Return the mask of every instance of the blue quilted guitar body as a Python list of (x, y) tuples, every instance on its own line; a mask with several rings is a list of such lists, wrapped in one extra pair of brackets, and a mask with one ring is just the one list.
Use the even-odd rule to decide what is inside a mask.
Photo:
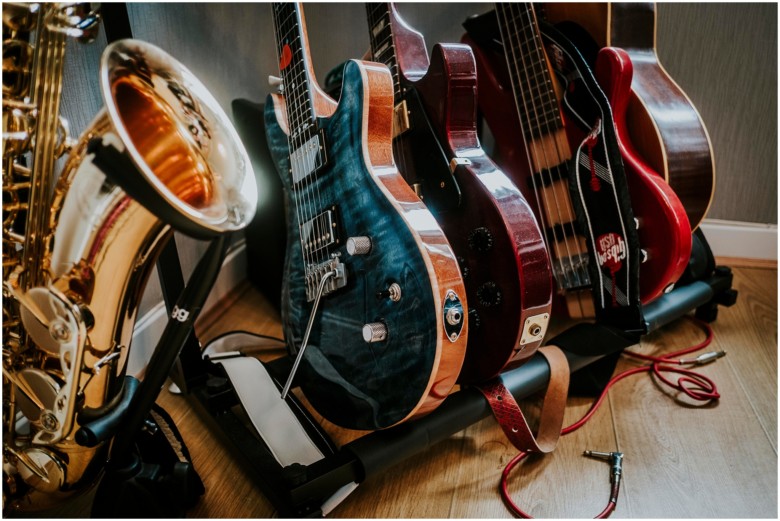
[[(325, 418), (341, 426), (356, 429), (377, 429), (391, 426), (412, 416), (435, 387), (442, 349), (461, 349), (460, 343), (452, 343), (441, 334), (443, 305), (437, 281), (431, 276), (433, 261), (427, 246), (421, 240), (427, 226), (439, 230), (427, 210), (413, 208), (406, 219), (402, 214), (405, 203), (395, 202), (367, 160), (364, 132), (366, 108), (365, 66), (358, 62), (348, 62), (344, 72), (344, 87), (338, 106), (331, 117), (317, 119), (327, 152), (327, 163), (316, 172), (307, 183), (293, 184), (286, 122), (277, 120), (277, 114), (285, 114), (282, 98), (273, 95), (265, 105), (265, 125), (270, 151), (284, 186), (286, 201), (287, 245), (282, 292), (282, 321), (290, 355), (295, 356), (301, 344), (313, 304), (307, 297), (305, 265), (301, 240), (300, 207), (305, 205), (308, 215), (320, 215), (331, 210), (337, 242), (329, 249), (347, 269), (346, 285), (322, 297), (307, 347), (295, 378), (310, 402)], [(371, 249), (369, 254), (350, 255), (344, 247), (348, 237), (371, 237)], [(383, 341), (369, 343), (363, 337), (363, 326), (370, 323), (383, 323), (388, 334)], [(386, 291), (394, 282), (401, 290), (400, 301), (388, 299)], [(409, 218), (418, 220), (421, 225), (414, 229), (409, 223)]]

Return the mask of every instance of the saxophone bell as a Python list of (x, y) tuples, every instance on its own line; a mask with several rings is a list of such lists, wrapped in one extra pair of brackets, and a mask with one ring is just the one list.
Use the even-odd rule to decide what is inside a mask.
[[(100, 85), (105, 105), (71, 150), (54, 189), (51, 204), (43, 213), (48, 235), (43, 235), (39, 282), (26, 287), (22, 282), (30, 266), (19, 262), (4, 281), (4, 294), (13, 304), (4, 306), (4, 317), (21, 322), (22, 333), (3, 342), (4, 510), (40, 510), (53, 507), (94, 485), (106, 461), (109, 443), (81, 444), (80, 427), (115, 411), (123, 390), (133, 330), (143, 292), (158, 255), (175, 230), (203, 239), (243, 229), (254, 216), (258, 192), (250, 160), (226, 114), (201, 82), (179, 62), (155, 46), (135, 40), (121, 40), (106, 47), (101, 60)], [(57, 145), (57, 135), (51, 135), (50, 142)]]

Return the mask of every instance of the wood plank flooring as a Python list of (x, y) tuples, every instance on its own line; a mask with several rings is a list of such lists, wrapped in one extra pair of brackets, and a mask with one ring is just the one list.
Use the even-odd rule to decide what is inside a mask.
[[(563, 438), (553, 455), (530, 458), (513, 472), (509, 488), (512, 496), (527, 512), (539, 517), (594, 517), (608, 500), (609, 465), (581, 456), (583, 449), (625, 452), (624, 478), (615, 518), (648, 518), (777, 517), (777, 268), (734, 267), (736, 289), (740, 292), (736, 306), (722, 309), (712, 326), (715, 334), (713, 348), (727, 351), (727, 356), (700, 370), (715, 381), (722, 396), (717, 403), (706, 406), (695, 405), (659, 385), (646, 373), (618, 382), (595, 417), (583, 429)], [(491, 417), (470, 427), (415, 458), (402, 462), (384, 475), (370, 478), (331, 513), (333, 518), (512, 518), (499, 497), (498, 480), (505, 465), (516, 453)], [(193, 517), (276, 517), (273, 507), (253, 485), (247, 473), (211, 427), (188, 404), (188, 399), (164, 391), (159, 399), (178, 424), (206, 486), (206, 494), (189, 514)], [(249, 285), (221, 308), (222, 312), (199, 323), (200, 338), (204, 341), (224, 331), (243, 330), (281, 336), (278, 314)], [(632, 350), (648, 354), (665, 353), (699, 342), (704, 334), (692, 323), (683, 319), (642, 339)], [(591, 402), (586, 398), (570, 398), (565, 422), (569, 424), (585, 413)], [(361, 433), (342, 430), (322, 421), (338, 445), (358, 437)], [(638, 366), (638, 362), (627, 358), (620, 360), (617, 371)]]

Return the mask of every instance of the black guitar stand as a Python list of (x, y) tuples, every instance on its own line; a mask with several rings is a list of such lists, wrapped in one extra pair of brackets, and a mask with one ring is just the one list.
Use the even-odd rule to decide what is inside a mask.
[[(247, 346), (248, 339), (240, 337), (243, 333), (229, 333), (206, 348), (206, 358), (215, 361), (237, 358), (252, 361), (254, 374), (266, 378), (273, 383), (257, 389), (251, 397), (241, 401), (236, 387), (217, 364), (211, 363), (195, 372), (188, 371), (187, 381), (206, 381), (202, 384), (190, 384), (191, 402), (202, 416), (213, 419), (213, 424), (230, 442), (237, 456), (257, 485), (282, 517), (312, 517), (326, 515), (360, 483), (368, 477), (382, 473), (394, 465), (421, 452), (491, 414), (491, 410), (484, 396), (476, 389), (464, 388), (452, 394), (435, 410), (424, 418), (368, 434), (337, 449), (308, 412), (292, 395), (282, 403), (279, 393), (293, 364), (287, 356), (263, 365), (254, 358), (242, 356), (239, 349)], [(715, 320), (719, 305), (731, 306), (736, 299), (731, 270), (726, 267), (716, 267), (708, 245), (700, 231), (694, 234), (694, 253), (682, 285), (643, 308), (646, 332), (651, 332), (693, 311), (703, 320)], [(625, 332), (599, 324), (581, 323), (548, 341), (563, 350), (573, 373), (585, 380), (597, 380), (596, 361), (605, 361), (639, 340), (640, 334)], [(266, 414), (253, 409), (253, 402), (262, 396), (269, 397), (285, 406), (297, 429), (311, 440), (321, 455), (306, 464), (280, 462), (290, 457), (279, 457), (280, 443), (273, 441), (273, 430), (291, 428), (289, 423), (258, 422), (251, 416)], [(549, 376), (549, 367), (543, 357), (538, 354), (522, 366), (502, 374), (503, 383), (516, 399), (522, 399), (546, 387)], [(201, 352), (186, 349), (182, 356), (190, 359), (189, 367), (195, 367), (194, 359), (201, 357)], [(245, 416), (234, 411), (240, 403), (255, 427), (248, 423)], [(606, 373), (611, 373), (613, 366), (607, 366)]]
[[(172, 370), (177, 376), (186, 373), (201, 374), (204, 363), (199, 357), (189, 366), (187, 357), (179, 357), (180, 352), (199, 352), (200, 346), (194, 332), (194, 324), (216, 279), (226, 255), (229, 239), (223, 235), (212, 239), (185, 286), (175, 239), (171, 236), (157, 260), (157, 268), (169, 319), (155, 348), (142, 381), (129, 376), (125, 378), (121, 398), (108, 413), (82, 427), (76, 435), (80, 445), (91, 446), (111, 440), (108, 458), (96, 491), (91, 513), (92, 517), (109, 518), (149, 518), (182, 517), (204, 492), (203, 483), (195, 470), (183, 439), (171, 418), (155, 401)], [(108, 42), (133, 37), (125, 3), (108, 3), (101, 6), (103, 24)], [(122, 184), (121, 168), (131, 168), (116, 161), (109, 162), (120, 175), (116, 181), (130, 194), (132, 187)], [(189, 382), (175, 378), (185, 391)], [(102, 152), (96, 149), (96, 161)]]

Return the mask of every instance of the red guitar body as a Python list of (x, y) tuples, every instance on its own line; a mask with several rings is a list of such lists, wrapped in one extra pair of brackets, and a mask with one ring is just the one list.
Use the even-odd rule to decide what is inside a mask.
[[(460, 192), (458, 205), (436, 203), (435, 187), (429, 187), (421, 196), (437, 218), (460, 262), (469, 304), (469, 335), (467, 353), (459, 381), (463, 383), (479, 382), (494, 376), (507, 367), (519, 365), (528, 359), (542, 343), (550, 315), (553, 289), (548, 254), (534, 213), (521, 192), (482, 150), (477, 133), (477, 80), (475, 63), (471, 49), (461, 44), (435, 44), (429, 62), (423, 37), (405, 24), (391, 5), (390, 10), (401, 87), (407, 92), (411, 89), (416, 91), (429, 123)], [(427, 168), (437, 167), (434, 163), (424, 164), (409, 153), (415, 146), (420, 147), (421, 118), (411, 113), (414, 131), (399, 135), (395, 140), (394, 154), (400, 170), (410, 183), (425, 179)]]
[[(627, 67), (607, 66), (609, 56), (605, 55), (604, 75), (611, 74), (606, 92), (612, 104), (621, 147), (634, 214), (639, 221), (640, 247), (647, 252), (647, 260), (640, 267), (640, 297), (643, 304), (652, 301), (678, 280), (689, 260), (691, 248), (691, 229), (681, 203), (661, 177), (656, 174), (634, 153), (630, 143), (625, 137), (625, 104), (621, 113), (614, 108), (614, 103), (622, 104), (630, 92), (631, 73), (630, 60)], [(501, 167), (524, 193), (538, 215), (539, 210), (531, 186), (529, 160), (522, 138), (523, 132), (517, 113), (514, 96), (505, 57), (480, 47), (467, 34), (462, 41), (472, 46), (476, 60), (479, 83), (479, 105), (495, 139), (495, 152), (493, 156)], [(566, 111), (562, 111), (569, 141), (575, 148), (585, 137), (574, 122), (567, 119)]]
[(628, 53), (621, 49), (607, 47), (600, 50), (596, 63), (595, 75), (611, 104), (618, 142), (623, 160), (634, 213), (640, 222), (638, 232), (642, 248), (647, 254), (647, 260), (642, 264), (640, 274), (640, 289), (644, 302), (653, 300), (681, 276), (689, 261), (692, 247), (691, 226), (681, 201), (665, 180), (642, 159), (630, 141), (626, 118), (631, 92), (633, 69)]

